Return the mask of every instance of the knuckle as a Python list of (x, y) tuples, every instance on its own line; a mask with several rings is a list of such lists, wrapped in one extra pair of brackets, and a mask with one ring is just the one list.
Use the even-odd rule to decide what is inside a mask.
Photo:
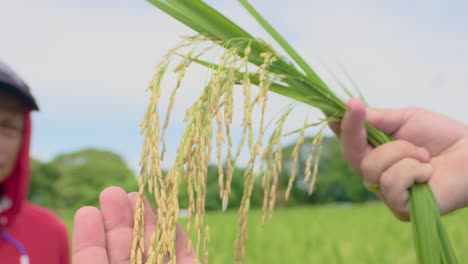
[(360, 168), (363, 173), (365, 174), (369, 174), (372, 170), (374, 163), (370, 156), (369, 155), (365, 157), (364, 157), (361, 162), (360, 164)]
[(415, 145), (407, 141), (403, 140), (397, 140), (395, 141), (387, 144), (391, 144), (392, 145), (388, 148), (392, 148), (392, 152), (396, 152), (400, 153), (398, 155), (402, 157), (411, 157), (417, 159), (421, 157), (421, 152), (419, 148)]
[(398, 169), (401, 173), (410, 174), (418, 172), (420, 167), (420, 163), (414, 159), (412, 158), (407, 158), (409, 157), (402, 159), (398, 164)]
[(407, 141), (399, 139), (394, 142), (394, 144), (398, 149), (400, 152), (407, 153), (411, 153), (415, 148), (412, 144)]
[(395, 178), (392, 174), (388, 172), (384, 172), (384, 174), (383, 172), (381, 177), (380, 175), (380, 185), (384, 190), (388, 190), (392, 188), (395, 184)]
[(395, 178), (391, 173), (385, 172), (381, 175), (380, 179), (380, 183), (381, 187), (383, 190), (387, 190), (392, 189), (392, 188), (395, 184)]

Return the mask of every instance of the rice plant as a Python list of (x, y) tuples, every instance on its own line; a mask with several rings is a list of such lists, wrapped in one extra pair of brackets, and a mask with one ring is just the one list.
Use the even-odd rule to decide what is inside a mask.
[[(270, 125), (265, 120), (265, 111), (270, 91), (323, 111), (325, 118), (316, 124), (305, 123), (293, 133), (300, 134), (292, 154), (293, 162), (297, 162), (299, 146), (304, 144), (304, 132), (314, 125), (320, 127), (311, 144), (304, 180), (309, 183), (309, 193), (312, 193), (317, 175), (323, 129), (330, 123), (341, 119), (347, 109), (342, 99), (331, 89), (279, 33), (245, 0), (238, 1), (283, 49), (285, 56), (261, 39), (253, 36), (201, 0), (147, 0), (153, 5), (193, 29), (199, 35), (182, 38), (182, 43), (167, 52), (157, 67), (149, 86), (150, 102), (141, 125), (142, 132), (145, 136), (142, 152), (139, 186), (140, 197), (137, 205), (132, 253), (132, 263), (142, 263), (144, 259), (143, 220), (142, 198), (147, 187), (153, 193), (157, 206), (158, 221), (151, 243), (146, 263), (162, 263), (167, 256), (172, 263), (176, 263), (174, 246), (179, 207), (178, 194), (182, 182), (187, 182), (189, 197), (187, 232), (194, 230), (197, 239), (193, 242), (196, 255), (204, 262), (209, 262), (206, 248), (209, 238), (209, 230), (204, 221), (207, 169), (213, 153), (217, 156), (219, 177), (220, 199), (224, 210), (228, 205), (232, 176), (242, 149), (246, 148), (250, 155), (243, 178), (244, 182), (244, 192), (238, 214), (239, 233), (237, 238), (235, 263), (242, 263), (244, 252), (244, 243), (247, 238), (248, 218), (250, 199), (256, 178), (260, 177), (264, 192), (262, 221), (271, 216), (275, 205), (278, 176), (281, 171), (282, 138), (286, 133), (284, 126), (294, 106), (289, 107)], [(413, 186), (410, 192), (411, 216), (418, 259), (420, 263), (456, 263), (456, 259), (445, 232), (431, 191), (427, 184)], [(188, 69), (194, 64), (203, 65), (211, 74), (200, 96), (186, 111), (186, 128), (178, 146), (176, 160), (166, 175), (162, 174), (161, 163), (166, 151), (164, 139), (176, 95)], [(241, 89), (243, 94), (243, 109), (242, 136), (240, 142), (234, 144), (231, 129), (233, 119), (234, 91)], [(158, 108), (161, 92), (168, 92), (162, 86), (162, 80), (170, 69), (178, 75), (177, 83), (171, 92), (170, 101), (165, 119), (161, 119)], [(390, 142), (393, 138), (367, 124), (368, 140), (374, 147)], [(261, 113), (259, 128), (254, 130), (251, 117), (254, 110)], [(296, 166), (292, 166), (291, 176), (286, 196), (286, 200), (295, 181)], [(206, 56), (214, 51), (220, 52), (220, 56)], [(188, 251), (192, 241), (188, 241)]]

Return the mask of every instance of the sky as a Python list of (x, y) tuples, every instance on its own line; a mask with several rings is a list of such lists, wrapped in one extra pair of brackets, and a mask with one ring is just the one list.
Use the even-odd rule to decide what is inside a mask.
[[(0, 1), (0, 58), (14, 68), (28, 82), (42, 110), (33, 115), (34, 125), (32, 152), (33, 157), (46, 161), (61, 153), (71, 152), (90, 147), (114, 151), (122, 156), (133, 170), (138, 171), (142, 138), (139, 134), (139, 124), (148, 102), (148, 95), (145, 91), (155, 67), (165, 52), (180, 42), (180, 35), (194, 35), (192, 31), (144, 1), (126, 0), (84, 0), (80, 1), (62, 0), (17, 0), (13, 1)], [(338, 65), (343, 65), (357, 83), (371, 106), (382, 108), (420, 107), (447, 115), (468, 124), (468, 73), (468, 21), (466, 1), (374, 1), (370, 0), (348, 1), (342, 0), (318, 1), (288, 0), (286, 6), (284, 1), (251, 0), (252, 4), (281, 32), (310, 64), (331, 86), (335, 86), (326, 69), (336, 72), (339, 78), (344, 78)], [(183, 130), (182, 120), (186, 108), (200, 93), (207, 72), (196, 67), (189, 75), (178, 96), (167, 138), (169, 149), (164, 165), (169, 166), (174, 159), (178, 140)], [(235, 0), (213, 0), (208, 2), (256, 36), (270, 40)], [(300, 105), (287, 124), (285, 130), (293, 130), (301, 126), (305, 118), (321, 118), (317, 111)], [(277, 110), (289, 104), (289, 100), (272, 95), (267, 118), (272, 119)], [(169, 76), (162, 99), (162, 114), (168, 101), (168, 94), (176, 76)], [(239, 136), (241, 116), (234, 121), (234, 135)]]

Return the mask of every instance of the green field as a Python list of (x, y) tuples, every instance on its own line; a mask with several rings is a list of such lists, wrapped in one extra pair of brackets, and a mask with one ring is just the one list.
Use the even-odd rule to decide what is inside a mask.
[[(249, 238), (246, 244), (246, 263), (380, 263), (416, 263), (415, 253), (413, 249), (411, 228), (410, 224), (397, 221), (380, 202), (362, 205), (337, 205), (314, 207), (302, 207), (276, 210), (273, 219), (261, 227), (261, 211), (253, 211), (250, 215)], [(217, 212), (208, 214), (207, 219), (210, 225), (211, 239), (209, 247), (210, 263), (233, 263), (234, 255), (234, 245), (237, 229), (237, 215), (235, 211), (225, 213)], [(460, 263), (468, 263), (468, 223), (468, 210), (463, 210), (444, 218), (447, 227), (457, 253)], [(66, 221), (70, 224), (71, 218), (67, 217)]]

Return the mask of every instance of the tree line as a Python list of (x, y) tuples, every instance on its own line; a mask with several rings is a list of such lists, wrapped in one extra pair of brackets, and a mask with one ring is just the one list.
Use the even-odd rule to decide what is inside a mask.
[[(119, 155), (109, 151), (93, 149), (87, 149), (81, 151), (59, 155), (50, 161), (44, 162), (33, 159), (31, 167), (32, 178), (28, 197), (33, 202), (51, 208), (56, 211), (67, 210), (74, 210), (85, 205), (97, 206), (100, 192), (103, 188), (110, 186), (119, 186), (128, 191), (137, 191), (137, 177)], [(289, 200), (285, 201), (285, 195), (293, 162), (291, 155), (294, 145), (288, 145), (283, 148), (283, 169), (279, 176), (276, 206), (291, 206), (340, 202), (363, 202), (376, 199), (373, 195), (364, 188), (361, 179), (357, 177), (342, 157), (340, 144), (336, 138), (327, 137), (323, 141), (322, 151), (317, 179), (313, 194), (309, 196), (307, 192), (308, 186), (303, 183), (307, 157), (310, 145), (304, 144), (300, 150), (296, 169), (297, 173), (297, 178), (291, 192)], [(219, 197), (218, 176), (218, 170), (217, 165), (213, 165), (208, 168), (206, 195), (206, 210), (221, 210), (221, 202)], [(229, 203), (229, 208), (238, 208), (242, 197), (244, 168), (238, 167), (234, 172)], [(263, 192), (261, 188), (261, 178), (256, 180), (251, 202), (251, 207), (262, 207)], [(186, 186), (181, 186), (179, 197), (181, 209), (188, 206), (188, 200)]]

